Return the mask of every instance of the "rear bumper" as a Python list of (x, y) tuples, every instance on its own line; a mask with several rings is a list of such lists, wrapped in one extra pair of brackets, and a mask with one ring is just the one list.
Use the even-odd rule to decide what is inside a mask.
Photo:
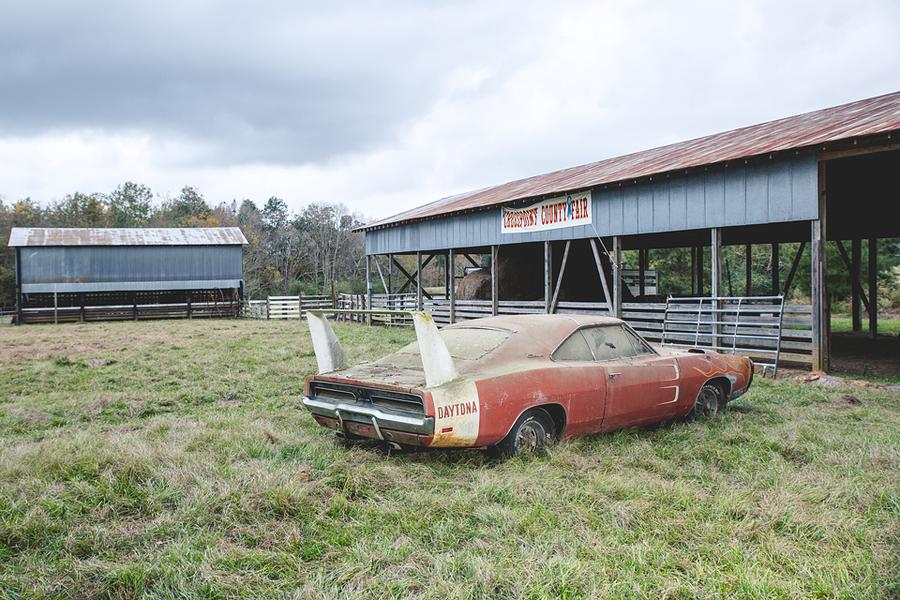
[(414, 445), (427, 445), (434, 432), (434, 417), (417, 416), (386, 412), (368, 403), (350, 402), (342, 402), (338, 403), (314, 399), (304, 396), (302, 400), (304, 405), (313, 415), (319, 424), (342, 432), (370, 438)]
[(314, 419), (322, 426), (342, 434), (377, 440), (382, 440), (408, 446), (428, 447), (433, 439), (433, 435), (420, 435), (401, 431), (382, 428), (376, 431), (373, 425), (352, 421), (345, 421), (341, 423), (338, 419), (314, 414)]

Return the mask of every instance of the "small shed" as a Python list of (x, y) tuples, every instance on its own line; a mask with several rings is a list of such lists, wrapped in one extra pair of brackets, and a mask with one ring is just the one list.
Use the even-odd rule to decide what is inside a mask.
[(248, 242), (238, 227), (215, 228), (12, 228), (8, 246), (15, 248), (16, 270), (16, 323), (209, 316), (235, 316), (239, 315), (243, 292), (243, 270), (242, 247)]

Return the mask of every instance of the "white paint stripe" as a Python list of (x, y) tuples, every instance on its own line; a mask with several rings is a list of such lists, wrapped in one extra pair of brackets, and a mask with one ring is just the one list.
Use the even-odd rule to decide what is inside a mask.
[(473, 446), (478, 438), (480, 423), (481, 408), (477, 388), (474, 382), (465, 382), (452, 385), (439, 387), (431, 390), (433, 403), (435, 408), (435, 433), (431, 447)]

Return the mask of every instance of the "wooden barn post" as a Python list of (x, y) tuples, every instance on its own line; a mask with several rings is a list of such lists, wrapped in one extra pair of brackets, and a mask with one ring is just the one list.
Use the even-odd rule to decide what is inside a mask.
[(697, 246), (691, 246), (691, 261), (690, 265), (692, 282), (692, 295), (697, 296), (699, 295), (698, 288), (698, 280), (697, 273), (698, 263), (697, 256), (698, 250)]
[(449, 290), (451, 278), (450, 255), (449, 249), (447, 253), (444, 257), (444, 262), (445, 294), (445, 299), (449, 299)]
[(449, 323), (451, 324), (455, 323), (455, 301), (456, 297), (455, 290), (455, 257), (454, 250), (451, 248), (448, 255), (449, 279), (448, 295), (449, 301)]
[(826, 284), (825, 280), (826, 266), (825, 248), (826, 234), (826, 163), (818, 162), (818, 219), (811, 220), (811, 305), (812, 327), (812, 369), (823, 371), (829, 369), (828, 346), (828, 326), (826, 300)]
[[(364, 308), (370, 310), (372, 306), (372, 298), (373, 294), (371, 274), (371, 266), (372, 256), (367, 254), (366, 257), (366, 296)], [(368, 314), (366, 320), (368, 325), (372, 325), (372, 315)]]
[(623, 285), (621, 269), (622, 261), (622, 245), (620, 236), (613, 236), (613, 263), (612, 267), (613, 275), (613, 312), (614, 316), (621, 319), (623, 312)]
[(745, 244), (745, 296), (752, 296), (752, 244)]
[[(717, 228), (711, 228), (711, 297), (718, 298), (722, 296), (722, 234), (721, 229)], [(715, 335), (711, 338), (713, 347), (719, 347), (721, 339), (718, 336), (721, 331), (721, 327), (718, 323), (721, 313), (718, 312), (722, 305), (719, 300), (715, 300), (711, 305), (715, 309), (712, 313), (711, 318), (713, 322), (712, 333)]]
[(552, 247), (550, 241), (544, 241), (544, 287), (545, 313), (549, 314), (551, 309), (552, 291)]
[(852, 331), (857, 332), (861, 330), (861, 318), (860, 301), (861, 285), (860, 281), (861, 261), (861, 240), (857, 238), (851, 239), (851, 259), (850, 266), (851, 288), (851, 303)]
[(779, 243), (776, 242), (771, 245), (771, 295), (778, 295), (781, 287), (780, 282), (780, 272), (779, 268), (780, 262), (780, 252)]
[(639, 292), (638, 296), (642, 298), (645, 296), (645, 287), (646, 281), (645, 281), (647, 265), (647, 249), (638, 249), (639, 265), (639, 280), (638, 284)]
[(493, 244), (491, 247), (491, 312), (492, 316), (497, 316), (499, 307), (499, 296), (498, 289), (499, 285), (498, 278), (498, 264), (499, 246)]
[(422, 311), (424, 307), (423, 300), (422, 275), (422, 270), (423, 266), (422, 261), (422, 255), (421, 251), (416, 251), (416, 263), (417, 267), (416, 276), (416, 304), (417, 310)]
[(23, 324), (23, 309), (22, 302), (23, 302), (21, 269), (22, 266), (20, 252), (20, 247), (15, 247), (15, 294), (16, 304), (15, 309), (16, 313), (15, 324), (19, 325)]
[(878, 242), (877, 238), (869, 238), (868, 243), (868, 262), (869, 314), (869, 336), (873, 339), (877, 339), (877, 321), (878, 317), (877, 312), (877, 262)]

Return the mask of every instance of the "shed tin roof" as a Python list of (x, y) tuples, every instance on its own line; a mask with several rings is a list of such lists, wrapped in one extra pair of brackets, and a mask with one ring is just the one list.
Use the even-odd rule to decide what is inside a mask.
[(842, 140), (900, 130), (900, 91), (884, 95), (652, 149), (531, 177), (441, 199), (366, 225), (363, 230), (401, 224), (405, 222), (496, 206), (510, 202), (544, 195), (581, 190), (591, 187), (772, 153), (799, 149)]
[(248, 243), (240, 229), (236, 227), (194, 228), (18, 228), (12, 228), (8, 246), (13, 247), (68, 246), (179, 246), (244, 245)]

